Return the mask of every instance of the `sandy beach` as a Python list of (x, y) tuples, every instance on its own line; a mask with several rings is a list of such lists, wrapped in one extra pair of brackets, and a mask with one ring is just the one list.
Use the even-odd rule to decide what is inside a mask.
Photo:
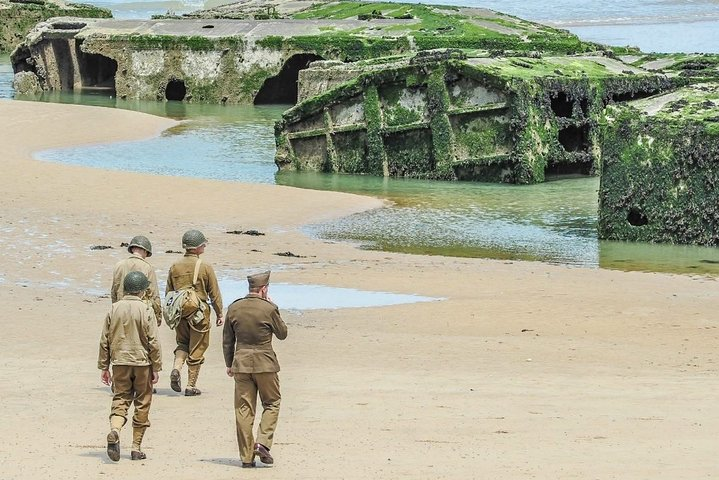
[[(277, 186), (158, 176), (46, 163), (32, 159), (32, 152), (49, 148), (147, 138), (177, 124), (171, 120), (123, 110), (0, 100), (0, 139), (3, 173), (0, 247), (0, 298), (7, 314), (0, 337), (0, 397), (3, 401), (0, 479), (95, 479), (99, 478), (220, 479), (685, 479), (718, 478), (717, 435), (719, 428), (718, 284), (715, 278), (574, 268), (539, 263), (419, 256), (360, 250), (351, 245), (308, 238), (299, 230), (302, 225), (382, 206), (378, 199)], [(138, 463), (129, 461), (130, 428), (122, 430), (123, 455), (119, 464), (107, 460), (105, 446), (111, 395), (99, 378), (96, 362), (101, 323), (110, 303), (108, 294), (113, 264), (127, 255), (120, 244), (141, 233), (151, 238), (155, 252), (151, 259), (162, 284), (177, 253), (183, 231), (200, 228), (211, 241), (203, 258), (213, 265), (219, 277), (241, 280), (250, 272), (271, 267), (275, 283), (320, 285), (435, 297), (437, 301), (380, 307), (293, 311), (281, 310), (290, 332), (286, 341), (274, 343), (281, 365), (282, 404), (271, 468), (240, 469), (232, 411), (233, 383), (225, 374), (221, 351), (221, 329), (214, 328), (199, 382), (201, 397), (183, 397), (168, 388), (175, 332), (161, 328), (164, 364), (150, 416), (152, 424), (142, 445), (149, 459)], [(253, 229), (265, 236), (231, 235), (224, 232)], [(289, 250), (299, 257), (276, 256)], [(96, 244), (114, 248), (92, 251)]]

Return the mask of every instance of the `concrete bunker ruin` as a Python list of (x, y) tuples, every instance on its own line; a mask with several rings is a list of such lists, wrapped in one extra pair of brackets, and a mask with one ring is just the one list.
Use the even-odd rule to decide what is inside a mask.
[(719, 82), (705, 82), (688, 86), (649, 98), (640, 99), (620, 105), (609, 105), (601, 139), (602, 160), (599, 195), (598, 232), (601, 239), (719, 246)]
[[(276, 161), (279, 169), (371, 174), (385, 176), (519, 183), (542, 182), (547, 175), (591, 175), (598, 172), (597, 121), (609, 96), (630, 90), (636, 94), (669, 88), (671, 83), (664, 76), (635, 69), (629, 73), (620, 73), (629, 67), (620, 61), (599, 56), (573, 57), (571, 63), (560, 57), (533, 58), (465, 57), (461, 51), (440, 50), (389, 62), (366, 62), (365, 72), (355, 75), (344, 72), (358, 67), (322, 61), (300, 72), (300, 89), (306, 92), (313, 89), (304, 83), (315, 85), (313, 95), (286, 112), (276, 127), (277, 152)], [(517, 74), (517, 65), (533, 63), (539, 68)], [(561, 70), (562, 76), (548, 76), (535, 72)], [(349, 79), (339, 83), (323, 81), (323, 77)], [(316, 85), (329, 85), (328, 91), (317, 91)], [(588, 78), (586, 71), (596, 71), (594, 78)]]
[(76, 37), (77, 32), (86, 26), (86, 22), (75, 19), (58, 19), (50, 22), (49, 26), (55, 33), (47, 39), (41, 42), (20, 45), (13, 53), (11, 59), (15, 73), (30, 72), (40, 78), (43, 88), (70, 91), (86, 90), (109, 95), (115, 95), (118, 64), (116, 60), (105, 55), (86, 51), (84, 47), (84, 39)]
[(312, 61), (322, 60), (322, 57), (310, 53), (294, 54), (285, 61), (277, 75), (268, 78), (264, 81), (253, 102), (255, 105), (276, 104), (296, 104), (298, 100), (298, 79), (300, 70), (306, 69)]

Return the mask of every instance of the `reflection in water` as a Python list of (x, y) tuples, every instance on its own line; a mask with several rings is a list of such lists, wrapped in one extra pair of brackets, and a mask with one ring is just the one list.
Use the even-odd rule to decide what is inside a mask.
[(380, 195), (394, 202), (389, 207), (356, 214), (334, 222), (307, 227), (310, 233), (327, 238), (355, 240), (368, 248), (396, 251), (459, 256), (538, 260), (587, 266), (598, 265), (598, 252), (595, 227), (598, 179), (594, 178), (568, 179), (528, 186), (485, 184), (469, 182), (445, 182), (348, 176), (279, 174), (277, 183), (308, 188), (337, 190)]
[[(356, 289), (332, 287), (320, 285), (298, 285), (278, 283), (273, 283), (270, 288), (270, 295), (274, 303), (284, 310), (332, 309), (383, 306), (442, 300), (442, 298), (429, 297), (417, 295), (357, 290)], [(244, 297), (247, 293), (247, 282), (243, 280), (226, 279), (219, 280), (222, 295), (228, 304), (236, 299)]]

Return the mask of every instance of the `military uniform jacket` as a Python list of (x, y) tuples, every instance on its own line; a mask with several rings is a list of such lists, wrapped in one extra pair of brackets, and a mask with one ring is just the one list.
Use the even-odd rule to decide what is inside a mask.
[(273, 334), (280, 340), (287, 338), (287, 327), (281, 317), (277, 306), (273, 303), (260, 297), (256, 294), (250, 293), (245, 297), (234, 302), (228, 307), (223, 333), (223, 350), (226, 366), (232, 369), (232, 373), (257, 373), (280, 372), (280, 366), (272, 346), (272, 338)]
[[(212, 266), (207, 263), (203, 260), (200, 266), (196, 288), (199, 298), (205, 302), (211, 301), (212, 306), (218, 317), (222, 314), (223, 307), (221, 294), (216, 276)], [(187, 253), (184, 257), (173, 264), (170, 268), (167, 280), (166, 293), (174, 290), (178, 290), (191, 287), (194, 273), (195, 265), (200, 256)]]
[(106, 316), (100, 340), (98, 359), (98, 368), (102, 370), (108, 369), (110, 364), (132, 366), (152, 366), (153, 371), (160, 371), (162, 367), (162, 357), (160, 344), (157, 338), (157, 329), (156, 320), (153, 310), (140, 297), (132, 295), (125, 295), (123, 299), (111, 305), (110, 310)]
[(136, 254), (132, 254), (129, 258), (122, 260), (115, 265), (111, 290), (111, 302), (115, 303), (124, 297), (124, 289), (123, 284), (125, 276), (132, 271), (138, 271), (144, 274), (148, 279), (150, 284), (144, 297), (151, 301), (156, 315), (161, 315), (161, 303), (156, 274), (152, 265), (140, 256)]

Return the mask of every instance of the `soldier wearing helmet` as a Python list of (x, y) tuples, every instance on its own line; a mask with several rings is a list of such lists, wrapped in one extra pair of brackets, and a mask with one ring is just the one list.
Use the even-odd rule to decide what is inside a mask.
[(148, 238), (141, 235), (132, 238), (128, 246), (128, 252), (132, 254), (127, 258), (117, 263), (114, 268), (112, 285), (111, 290), (111, 301), (114, 303), (123, 298), (125, 292), (123, 286), (123, 280), (128, 273), (132, 271), (140, 271), (148, 278), (150, 285), (145, 294), (144, 299), (151, 304), (156, 317), (158, 327), (161, 323), (162, 318), (161, 303), (155, 270), (151, 264), (147, 260), (152, 254), (152, 246)]
[(148, 279), (141, 271), (131, 271), (123, 278), (123, 289), (125, 293), (122, 299), (112, 304), (105, 320), (100, 340), (98, 359), (98, 367), (101, 371), (101, 381), (107, 385), (112, 385), (113, 397), (110, 415), (110, 432), (107, 436), (107, 454), (112, 461), (120, 460), (120, 432), (127, 421), (127, 415), (130, 405), (134, 403), (133, 425), (133, 440), (130, 458), (134, 460), (146, 459), (146, 455), (140, 448), (146, 429), (150, 426), (149, 413), (153, 392), (153, 384), (157, 383), (162, 365), (161, 347), (157, 338), (157, 329), (154, 311), (141, 297), (151, 284)]
[(189, 288), (193, 288), (193, 279), (196, 267), (199, 261), (197, 281), (194, 285), (194, 289), (202, 303), (200, 311), (204, 312), (204, 317), (198, 322), (192, 322), (187, 318), (182, 318), (176, 328), (176, 345), (173, 369), (170, 376), (170, 387), (177, 392), (181, 392), (181, 371), (186, 361), (188, 369), (187, 385), (184, 392), (185, 396), (193, 396), (200, 395), (201, 391), (196, 386), (200, 368), (204, 361), (204, 354), (209, 345), (210, 314), (209, 303), (216, 314), (216, 321), (217, 327), (223, 325), (223, 308), (222, 299), (216, 275), (211, 265), (199, 259), (208, 242), (203, 233), (198, 230), (189, 230), (182, 236), (182, 245), (186, 252), (183, 258), (174, 263), (171, 267), (168, 274), (166, 292)]

